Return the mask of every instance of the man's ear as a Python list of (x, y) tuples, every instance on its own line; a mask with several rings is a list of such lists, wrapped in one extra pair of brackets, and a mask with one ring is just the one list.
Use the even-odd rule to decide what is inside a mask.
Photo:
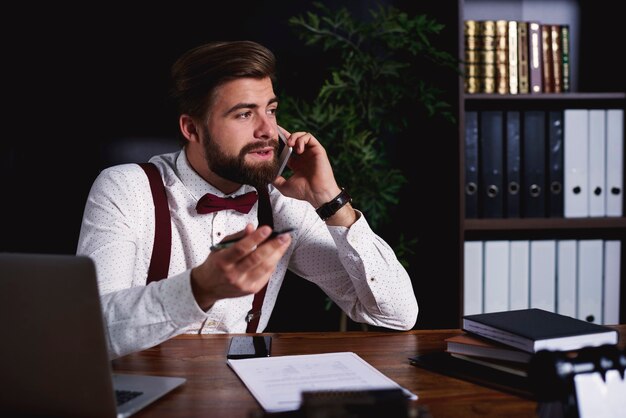
[(189, 142), (195, 142), (200, 143), (200, 136), (197, 128), (196, 123), (192, 117), (186, 114), (182, 114), (179, 118), (179, 127), (182, 134)]

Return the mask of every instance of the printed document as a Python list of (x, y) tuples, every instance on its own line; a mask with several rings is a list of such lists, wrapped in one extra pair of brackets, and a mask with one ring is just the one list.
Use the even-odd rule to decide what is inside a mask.
[(301, 403), (301, 395), (302, 391), (349, 390), (366, 390), (400, 388), (406, 393), (409, 399), (417, 399), (417, 396), (403, 388), (361, 358), (353, 352), (330, 353), (307, 355), (297, 355), (227, 360), (227, 364), (232, 368), (266, 412), (280, 412), (297, 410)]

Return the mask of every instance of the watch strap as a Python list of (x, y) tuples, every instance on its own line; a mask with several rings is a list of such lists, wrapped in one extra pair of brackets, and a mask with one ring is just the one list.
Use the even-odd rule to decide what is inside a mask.
[(331, 217), (340, 209), (348, 203), (352, 202), (352, 198), (344, 188), (341, 188), (341, 192), (335, 198), (316, 209), (317, 213), (324, 222)]

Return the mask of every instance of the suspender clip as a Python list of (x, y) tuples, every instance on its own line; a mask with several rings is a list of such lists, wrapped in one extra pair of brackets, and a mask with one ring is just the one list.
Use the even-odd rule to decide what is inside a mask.
[(255, 312), (254, 313), (251, 309), (246, 316), (245, 320), (248, 323), (252, 322), (255, 318), (259, 318), (261, 316), (261, 312), (260, 310)]

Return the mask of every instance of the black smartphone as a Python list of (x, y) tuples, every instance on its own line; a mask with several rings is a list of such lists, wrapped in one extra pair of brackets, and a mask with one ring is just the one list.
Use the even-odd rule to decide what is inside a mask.
[(230, 341), (227, 354), (227, 359), (238, 359), (258, 357), (269, 357), (271, 353), (272, 336), (233, 336)]
[(279, 138), (278, 145), (278, 150), (279, 168), (277, 172), (277, 177), (281, 175), (285, 168), (288, 160), (291, 155), (292, 151), (292, 147), (288, 146), (287, 145), (286, 139), (279, 127), (278, 129), (278, 134)]
[[(210, 247), (210, 251), (216, 251), (222, 249), (229, 248), (244, 237), (237, 237), (229, 240), (225, 240), (217, 244)], [(268, 240), (272, 239), (281, 234), (286, 233), (292, 232), (295, 228), (286, 228), (282, 230), (273, 230), (267, 239)]]

